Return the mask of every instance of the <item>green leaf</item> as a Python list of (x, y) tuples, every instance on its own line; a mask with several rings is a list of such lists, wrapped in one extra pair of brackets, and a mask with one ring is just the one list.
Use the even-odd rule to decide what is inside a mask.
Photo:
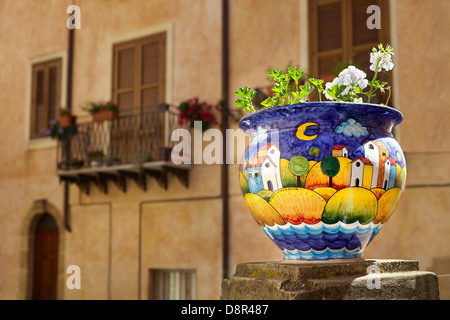
[(297, 84), (298, 82), (302, 76), (303, 76), (304, 72), (299, 70), (298, 67), (294, 66), (296, 67), (289, 67), (288, 70), (288, 74)]
[(310, 86), (311, 85), (307, 82), (302, 86), (300, 88), (301, 92), (306, 94), (307, 95), (308, 95), (314, 91), (314, 87)]
[(243, 107), (247, 104), (241, 99), (237, 99), (236, 101), (235, 99), (235, 106), (238, 107)]
[(281, 85), (279, 83), (275, 83), (273, 89), (272, 87), (272, 91), (276, 92), (278, 93), (282, 91)]
[(256, 95), (256, 91), (250, 91), (248, 94), (249, 100), (253, 100), (254, 96)]
[(301, 92), (292, 92), (292, 94), (295, 98), (300, 99), (305, 97), (306, 95), (305, 93)]
[(275, 80), (276, 82), (278, 78), (282, 75), (282, 71), (281, 70), (277, 70), (275, 69), (271, 71), (267, 74), (270, 76), (274, 78)]
[(261, 103), (262, 107), (263, 105), (264, 107), (263, 109), (272, 107), (273, 105), (273, 101), (271, 97), (270, 97), (266, 99), (262, 102)]
[(324, 81), (320, 79), (310, 78), (309, 80), (313, 85), (318, 86), (322, 84), (323, 84)]
[(309, 80), (313, 85), (317, 87), (319, 93), (323, 92), (324, 90), (323, 86), (321, 85), (325, 82), (324, 81), (320, 79), (311, 78), (307, 80)]
[(255, 110), (253, 106), (252, 100), (254, 97), (256, 93), (256, 91), (252, 91), (249, 87), (245, 86), (246, 87), (239, 88), (235, 93), (238, 97), (242, 98), (235, 101), (235, 106), (239, 107), (243, 107), (244, 111), (249, 111), (254, 112)]
[(329, 95), (334, 99), (338, 99), (341, 94), (346, 88), (346, 86), (344, 85), (339, 85), (337, 84), (332, 87), (326, 90), (328, 94)]

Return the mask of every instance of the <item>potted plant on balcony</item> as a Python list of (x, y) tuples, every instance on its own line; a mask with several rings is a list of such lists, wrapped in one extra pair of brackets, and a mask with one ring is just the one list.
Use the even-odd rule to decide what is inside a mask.
[(89, 156), (90, 162), (91, 167), (101, 167), (103, 164), (104, 158), (104, 154), (102, 150), (97, 150), (89, 152)]
[(43, 135), (48, 136), (59, 141), (63, 140), (65, 137), (64, 131), (60, 124), (59, 120), (57, 120), (53, 119), (49, 121), (49, 127), (47, 128), (42, 128), (40, 131)]
[(113, 101), (111, 101), (105, 102), (90, 102), (87, 107), (83, 108), (92, 115), (94, 121), (99, 121), (110, 120), (114, 119), (118, 117), (118, 104), (111, 102)]
[(70, 127), (75, 125), (77, 117), (73, 115), (72, 114), (70, 110), (61, 108), (59, 112), (59, 123), (62, 128), (65, 128)]
[[(403, 120), (402, 114), (397, 110), (388, 106), (369, 103), (377, 90), (390, 90), (386, 83), (377, 80), (378, 72), (392, 70), (392, 47), (379, 45), (370, 55), (371, 69), (375, 75), (370, 82), (364, 72), (352, 66), (345, 69), (333, 80), (323, 86), (324, 80), (311, 78), (303, 84), (298, 83), (304, 73), (295, 67), (289, 67), (286, 72), (274, 70), (268, 74), (276, 80), (273, 88), (274, 94), (262, 103), (264, 109), (256, 111), (252, 102), (254, 92), (248, 87), (240, 88), (236, 93), (239, 97), (234, 105), (251, 112), (240, 120), (239, 125), (251, 138), (240, 168), (239, 178), (245, 202), (255, 220), (269, 237), (282, 251), (285, 259), (321, 260), (361, 257), (365, 248), (390, 218), (405, 186), (406, 164), (402, 150), (391, 134), (392, 128)], [(307, 98), (314, 90), (318, 91), (319, 102), (310, 102)], [(328, 101), (322, 102), (322, 94)]]
[(182, 102), (178, 107), (180, 112), (178, 121), (180, 125), (189, 124), (190, 128), (194, 128), (194, 121), (202, 121), (202, 130), (204, 131), (208, 129), (214, 125), (218, 124), (217, 120), (213, 112), (214, 109), (218, 109), (220, 106), (215, 106), (206, 102), (200, 102), (198, 98), (193, 98)]
[(74, 170), (82, 168), (84, 165), (84, 160), (80, 159), (73, 159), (68, 162), (68, 167), (70, 170)]

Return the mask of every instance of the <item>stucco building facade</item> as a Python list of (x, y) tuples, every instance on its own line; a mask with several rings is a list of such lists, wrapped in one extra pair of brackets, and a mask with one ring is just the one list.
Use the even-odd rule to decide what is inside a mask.
[[(127, 91), (119, 86), (121, 69), (115, 52), (121, 55), (133, 40), (164, 34), (163, 50), (158, 63), (164, 67), (160, 73), (157, 102), (173, 105), (194, 97), (213, 103), (223, 99), (223, 81), (228, 80), (228, 104), (232, 108), (236, 89), (245, 85), (263, 88), (269, 84), (266, 75), (269, 68), (284, 68), (290, 64), (313, 71), (311, 5), (353, 6), (351, 1), (265, 0), (228, 0), (228, 49), (223, 46), (223, 4), (221, 0), (134, 0), (24, 1), (2, 0), (0, 4), (0, 65), (2, 70), (0, 100), (0, 299), (30, 299), (35, 297), (37, 241), (36, 230), (57, 230), (56, 264), (53, 294), (57, 299), (121, 299), (178, 298), (184, 295), (160, 289), (161, 283), (177, 283), (175, 289), (190, 293), (183, 297), (202, 299), (219, 299), (222, 276), (232, 274), (237, 262), (281, 260), (282, 254), (254, 222), (244, 204), (238, 178), (238, 164), (227, 165), (227, 197), (223, 191), (224, 172), (220, 164), (194, 164), (182, 172), (169, 170), (162, 185), (157, 176), (147, 175), (144, 186), (130, 176), (126, 176), (126, 189), (112, 180), (106, 180), (107, 192), (102, 184), (89, 183), (89, 193), (82, 185), (59, 178), (57, 167), (62, 148), (53, 138), (32, 136), (34, 96), (34, 67), (56, 60), (60, 61), (59, 94), (55, 101), (63, 108), (69, 100), (74, 114), (87, 123), (91, 121), (83, 106), (89, 101), (123, 99), (121, 106), (135, 107), (152, 87), (142, 85), (134, 100), (127, 100)], [(450, 81), (450, 41), (445, 30), (449, 30), (450, 3), (446, 0), (422, 1), (380, 1), (384, 21), (381, 27), (395, 50), (392, 105), (404, 113), (405, 121), (393, 132), (404, 150), (408, 169), (406, 189), (394, 216), (365, 252), (365, 258), (391, 258), (419, 260), (422, 269), (436, 272), (440, 278), (442, 298), (449, 297), (450, 253), (447, 246), (450, 232), (450, 184), (449, 103), (445, 96), (447, 85)], [(73, 29), (73, 52), (69, 51), (68, 6), (75, 4), (80, 8), (80, 29)], [(81, 273), (81, 289), (72, 289), (67, 286), (67, 267), (79, 266)], [(147, 157), (148, 171), (160, 169)], [(223, 70), (223, 54), (228, 58), (228, 70)], [(230, 118), (229, 127), (236, 128), (237, 124)], [(43, 221), (49, 214), (51, 222)]]

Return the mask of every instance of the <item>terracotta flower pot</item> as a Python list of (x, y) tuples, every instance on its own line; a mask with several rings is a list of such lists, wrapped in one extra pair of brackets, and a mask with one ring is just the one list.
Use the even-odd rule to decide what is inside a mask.
[(99, 121), (110, 120), (114, 119), (118, 117), (118, 115), (117, 111), (113, 110), (102, 110), (98, 112), (92, 114), (94, 122), (95, 121)]
[(75, 125), (76, 121), (76, 116), (70, 115), (71, 114), (67, 114), (59, 117), (59, 122), (61, 127), (65, 128), (66, 127), (70, 127), (74, 125)]
[(379, 105), (331, 102), (310, 102), (301, 104), (275, 107), (258, 111), (244, 117), (239, 124), (240, 128), (250, 135), (250, 143), (240, 170), (240, 182), (246, 204), (255, 220), (269, 237), (282, 251), (285, 259), (323, 260), (362, 257), (363, 251), (390, 218), (399, 200), (405, 185), (406, 165), (403, 152), (391, 133), (391, 129), (402, 121), (403, 117), (400, 112), (392, 108)]

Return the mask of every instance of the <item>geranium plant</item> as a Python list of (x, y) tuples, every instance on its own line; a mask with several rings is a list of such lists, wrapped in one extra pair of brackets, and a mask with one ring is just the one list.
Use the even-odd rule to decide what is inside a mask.
[(217, 120), (213, 112), (214, 109), (218, 109), (220, 106), (215, 106), (206, 102), (200, 102), (198, 98), (193, 98), (182, 102), (178, 107), (180, 113), (178, 121), (180, 125), (188, 124), (192, 129), (194, 126), (194, 121), (202, 121), (202, 129), (203, 131), (208, 129), (212, 126), (218, 124)]
[[(370, 70), (374, 71), (374, 77), (370, 82), (366, 77), (366, 73), (352, 65), (341, 71), (334, 80), (323, 85), (324, 81), (320, 79), (310, 78), (302, 84), (300, 80), (305, 73), (296, 67), (288, 67), (286, 71), (278, 70), (272, 70), (267, 74), (275, 80), (272, 90), (274, 94), (261, 103), (263, 109), (281, 105), (287, 105), (308, 102), (310, 94), (317, 89), (319, 101), (322, 101), (322, 94), (327, 100), (336, 101), (362, 103), (363, 101), (362, 96), (366, 95), (368, 104), (374, 96), (377, 90), (389, 90), (389, 95), (385, 104), (389, 102), (391, 90), (386, 82), (380, 82), (377, 78), (380, 71), (384, 70), (389, 72), (393, 67), (392, 56), (394, 55), (393, 48), (388, 44), (385, 49), (381, 43), (378, 48), (374, 48), (370, 54)], [(252, 100), (257, 92), (246, 86), (238, 89), (235, 93), (239, 98), (235, 102), (235, 106), (242, 107), (244, 111), (248, 111), (252, 112), (256, 111)]]

